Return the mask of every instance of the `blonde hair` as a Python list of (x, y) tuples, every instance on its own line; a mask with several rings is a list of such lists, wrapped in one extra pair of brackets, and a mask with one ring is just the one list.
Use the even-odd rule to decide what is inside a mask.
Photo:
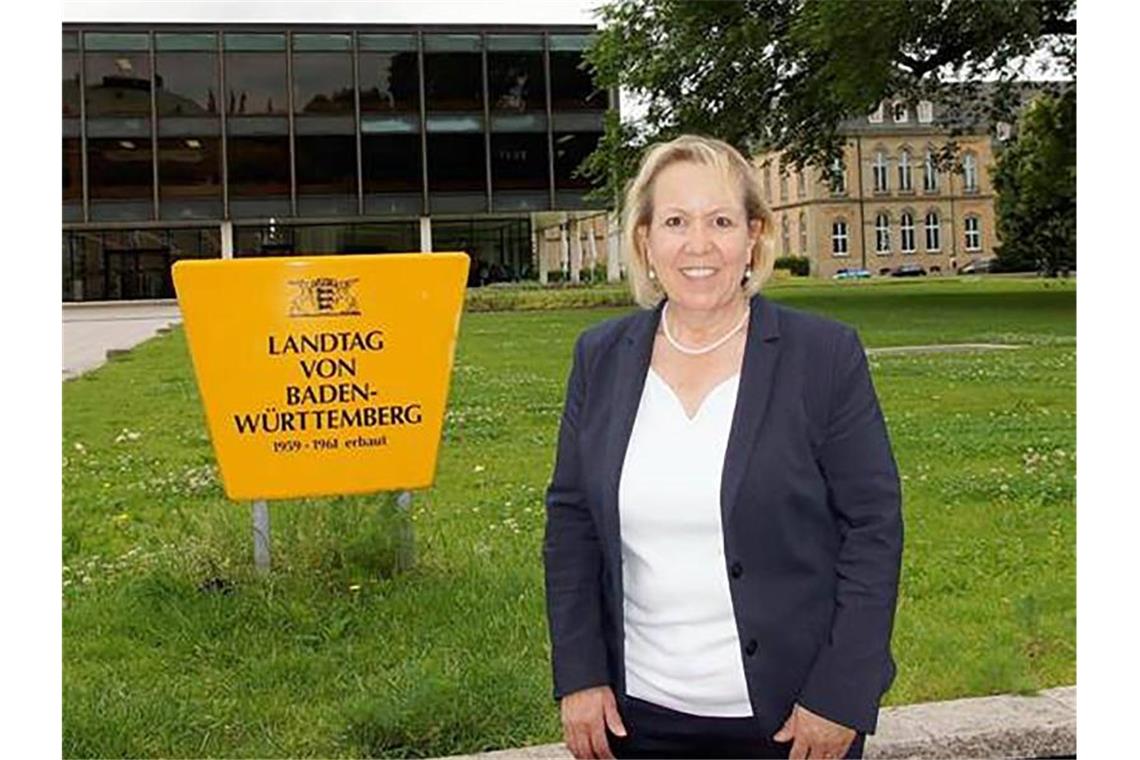
[(649, 264), (638, 230), (650, 224), (653, 212), (652, 202), (655, 179), (662, 170), (675, 163), (686, 162), (713, 167), (739, 182), (748, 221), (761, 221), (761, 231), (752, 249), (750, 258), (751, 276), (742, 287), (747, 298), (757, 293), (771, 274), (774, 262), (775, 237), (774, 216), (763, 200), (760, 182), (754, 167), (732, 146), (720, 140), (696, 135), (683, 135), (670, 141), (653, 145), (644, 154), (637, 175), (626, 187), (621, 228), (623, 256), (628, 265), (630, 285), (634, 299), (641, 307), (652, 308), (666, 296), (657, 281), (649, 277)]

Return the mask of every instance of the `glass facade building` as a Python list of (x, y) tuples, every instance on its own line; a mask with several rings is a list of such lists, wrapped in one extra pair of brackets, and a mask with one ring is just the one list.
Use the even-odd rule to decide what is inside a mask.
[(593, 30), (586, 25), (473, 27), (346, 25), (65, 24), (63, 28), (63, 301), (173, 298), (169, 267), (178, 258), (419, 251), (428, 228), (434, 250), (465, 250), (472, 256), (471, 285), (536, 276), (532, 236), (536, 214), (585, 210), (589, 185), (575, 170), (597, 145), (612, 96), (595, 88), (581, 56)]

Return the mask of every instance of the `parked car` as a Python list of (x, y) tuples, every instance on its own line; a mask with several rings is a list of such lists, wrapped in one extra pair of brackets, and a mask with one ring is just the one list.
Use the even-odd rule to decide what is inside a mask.
[(988, 258), (986, 259), (973, 259), (958, 270), (960, 274), (972, 274), (989, 273), (992, 269), (994, 258)]
[(921, 265), (916, 263), (907, 263), (899, 266), (891, 272), (891, 277), (926, 276), (927, 272), (925, 268)]
[(857, 279), (866, 279), (872, 276), (870, 271), (860, 268), (841, 268), (833, 275), (832, 279), (836, 280)]

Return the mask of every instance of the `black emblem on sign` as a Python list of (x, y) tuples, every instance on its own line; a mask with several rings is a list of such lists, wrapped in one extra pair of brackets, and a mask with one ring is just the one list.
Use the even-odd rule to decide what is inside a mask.
[(344, 280), (324, 277), (311, 279), (289, 281), (297, 290), (290, 304), (289, 317), (330, 316), (348, 316), (361, 314), (355, 295), (351, 290), (358, 278)]

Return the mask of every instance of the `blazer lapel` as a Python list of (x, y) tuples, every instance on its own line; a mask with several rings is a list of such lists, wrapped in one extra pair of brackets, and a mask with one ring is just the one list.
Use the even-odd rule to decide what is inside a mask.
[(664, 301), (654, 309), (643, 311), (614, 346), (616, 354), (612, 393), (608, 410), (609, 418), (606, 428), (604, 466), (604, 495), (602, 505), (602, 516), (606, 525), (605, 536), (611, 551), (620, 555), (618, 496), (621, 472), (649, 367), (655, 337)]
[(758, 294), (753, 299), (749, 328), (742, 365), (740, 383), (727, 446), (721, 485), (721, 509), (723, 525), (727, 525), (746, 471), (753, 444), (767, 411), (779, 356), (779, 329), (777, 312), (768, 300)]

